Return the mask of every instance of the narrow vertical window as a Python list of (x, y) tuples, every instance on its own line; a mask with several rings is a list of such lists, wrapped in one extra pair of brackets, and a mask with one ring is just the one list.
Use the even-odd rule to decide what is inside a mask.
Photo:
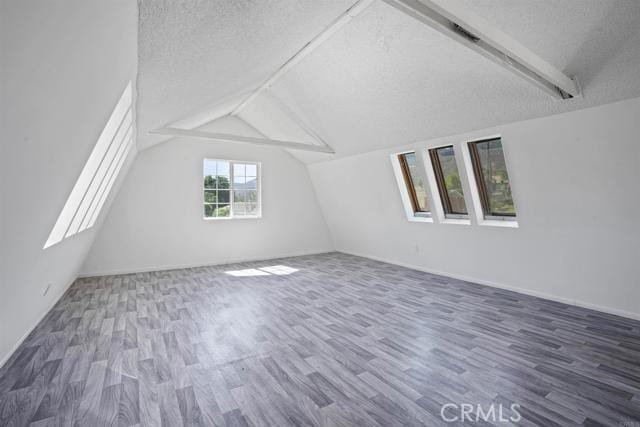
[(472, 142), (468, 143), (475, 178), (485, 218), (490, 219), (502, 219), (515, 217), (516, 213), (514, 203), (512, 197), (510, 183), (500, 137), (494, 139)]
[(258, 214), (258, 203), (257, 170), (257, 165), (248, 163), (234, 163), (233, 168), (233, 210), (235, 216), (254, 216)]
[(230, 185), (231, 179), (230, 162), (226, 161), (210, 160), (205, 160), (204, 167), (204, 216), (208, 218), (215, 218), (230, 217)]
[(420, 173), (419, 175), (417, 160), (415, 152), (399, 154), (398, 158), (409, 198), (410, 199), (414, 215), (419, 216), (429, 216), (430, 212), (424, 179)]
[(131, 82), (129, 82), (121, 95), (94, 146), (92, 151), (79, 176), (43, 247), (45, 249), (65, 239), (92, 227), (95, 223), (122, 167), (134, 145), (133, 91)]
[(462, 185), (457, 165), (455, 158), (453, 146), (446, 146), (429, 150), (432, 165), (444, 211), (446, 217), (456, 218), (457, 217), (466, 217), (468, 212), (466, 207)]
[(261, 213), (260, 209), (259, 184), (259, 165), (255, 163), (204, 159), (204, 177), (203, 188), (204, 196), (203, 200), (204, 218), (234, 218), (242, 217), (246, 218), (259, 217)]

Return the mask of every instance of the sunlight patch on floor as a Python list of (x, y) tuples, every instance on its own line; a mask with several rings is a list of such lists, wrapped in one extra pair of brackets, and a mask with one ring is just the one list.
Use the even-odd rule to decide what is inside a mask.
[(238, 270), (234, 270), (225, 272), (226, 274), (237, 277), (259, 276), (280, 275), (288, 275), (300, 270), (290, 267), (283, 265), (275, 265), (266, 267)]

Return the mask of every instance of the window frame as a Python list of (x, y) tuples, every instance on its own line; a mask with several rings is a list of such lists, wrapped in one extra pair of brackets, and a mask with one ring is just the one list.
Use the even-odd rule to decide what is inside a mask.
[[(418, 198), (413, 180), (405, 157), (404, 156), (408, 154), (413, 154), (416, 156), (416, 160), (418, 163), (420, 158), (415, 151), (408, 151), (406, 152), (398, 153), (396, 156), (402, 176), (404, 184), (410, 202), (414, 217), (421, 218), (432, 218), (432, 211), (420, 210)], [(425, 192), (427, 189), (427, 183), (425, 180)]]
[[(427, 150), (433, 170), (436, 184), (444, 214), (444, 218), (449, 219), (469, 219), (469, 209), (466, 213), (458, 212), (454, 212), (452, 207), (450, 198), (444, 178), (444, 174), (442, 170), (442, 166), (438, 154), (438, 150), (446, 148), (451, 148), (454, 153), (454, 159), (459, 178), (462, 184), (462, 178), (456, 157), (455, 156), (455, 148), (453, 144), (446, 145), (430, 148)], [(464, 195), (465, 207), (468, 205)]]
[[(490, 206), (489, 196), (487, 190), (487, 185), (482, 172), (482, 165), (477, 148), (477, 144), (487, 142), (498, 140), (502, 143), (502, 137), (496, 136), (497, 137), (486, 138), (467, 142), (467, 147), (468, 149), (474, 178), (479, 197), (484, 219), (486, 220), (509, 221), (516, 221), (518, 212), (511, 214), (492, 212)], [(504, 150), (502, 148), (502, 154), (505, 161), (505, 168), (506, 166), (506, 160)], [(511, 186), (511, 178), (507, 169), (507, 173), (509, 176), (509, 186)], [(515, 201), (514, 203), (514, 211), (515, 209)]]
[(129, 81), (113, 109), (90, 153), (48, 237), (43, 246), (43, 250), (61, 242), (66, 239), (93, 227), (98, 219), (116, 181), (120, 176), (120, 172), (129, 159), (129, 155), (135, 144), (135, 128), (133, 83)]
[[(204, 158), (202, 163), (201, 190), (201, 205), (203, 220), (219, 220), (242, 219), (258, 219), (262, 218), (262, 185), (261, 162), (245, 160), (235, 160), (219, 158)], [(217, 190), (204, 187), (204, 169), (207, 161), (214, 162), (227, 162), (229, 165), (229, 197), (230, 215), (225, 217), (209, 217), (205, 215), (205, 206), (213, 204), (205, 202), (205, 190)], [(257, 214), (253, 215), (235, 215), (233, 206), (234, 202), (234, 192), (243, 190), (234, 190), (234, 164), (256, 165), (256, 178)], [(246, 191), (254, 191), (252, 190), (244, 190)]]

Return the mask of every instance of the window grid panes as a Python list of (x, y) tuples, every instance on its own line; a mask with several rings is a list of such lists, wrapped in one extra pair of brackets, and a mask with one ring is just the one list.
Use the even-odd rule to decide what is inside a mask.
[(500, 138), (496, 138), (489, 140), (470, 142), (469, 146), (474, 172), (485, 217), (515, 217), (516, 213), (511, 191), (510, 183), (502, 147), (502, 143)]
[(458, 168), (456, 163), (454, 150), (453, 146), (446, 146), (429, 150), (429, 152), (440, 196), (442, 203), (445, 216), (465, 216), (468, 214), (464, 197), (464, 194)]
[(256, 217), (260, 216), (259, 183), (259, 169), (258, 164), (252, 163), (204, 159), (204, 179), (203, 188), (204, 218)]
[(426, 188), (424, 180), (418, 169), (417, 158), (415, 152), (411, 152), (398, 155), (398, 157), (402, 171), (406, 187), (412, 206), (414, 213), (418, 215), (423, 214), (429, 214), (430, 210), (428, 202)]

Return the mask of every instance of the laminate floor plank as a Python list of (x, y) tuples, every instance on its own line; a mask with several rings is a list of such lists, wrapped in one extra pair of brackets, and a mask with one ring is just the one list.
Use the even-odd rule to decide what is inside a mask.
[(577, 425), (640, 425), (640, 322), (560, 303), (335, 252), (325, 254), (206, 267), (78, 279), (0, 370), (0, 426), (269, 426), (308, 425), (313, 426), (466, 425), (459, 409), (464, 404), (479, 405), (484, 413), (502, 405), (504, 418), (515, 414), (510, 405), (516, 404), (519, 419), (476, 418), (474, 425), (566, 426)]

